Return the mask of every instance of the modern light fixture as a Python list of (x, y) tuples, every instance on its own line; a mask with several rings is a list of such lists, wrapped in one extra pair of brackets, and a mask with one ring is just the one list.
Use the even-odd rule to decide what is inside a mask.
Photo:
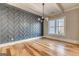
[(42, 22), (45, 20), (44, 13), (44, 5), (46, 4), (42, 3), (43, 9), (43, 13), (42, 11), (43, 15), (42, 13), (42, 20), (41, 18)]
[(45, 3), (42, 3), (42, 11), (43, 9), (42, 14), (41, 20), (39, 17), (38, 20), (39, 21), (44, 22), (44, 20), (47, 20), (48, 22), (48, 18), (45, 18), (44, 11)]

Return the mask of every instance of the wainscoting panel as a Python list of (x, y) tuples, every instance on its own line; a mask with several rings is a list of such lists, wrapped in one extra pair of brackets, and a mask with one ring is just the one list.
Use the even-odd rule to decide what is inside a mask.
[(42, 24), (37, 20), (39, 16), (26, 11), (20, 9), (13, 6), (11, 6), (7, 4), (0, 4), (0, 44), (11, 42), (12, 42), (25, 39), (36, 37), (43, 35), (41, 34), (42, 32), (41, 28)]

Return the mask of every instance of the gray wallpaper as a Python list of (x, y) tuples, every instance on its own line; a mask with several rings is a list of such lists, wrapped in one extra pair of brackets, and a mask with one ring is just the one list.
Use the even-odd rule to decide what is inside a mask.
[(38, 16), (29, 12), (25, 11), (15, 7), (11, 6), (7, 4), (0, 4), (0, 44), (11, 42), (25, 39), (35, 37), (41, 36), (42, 35), (41, 32), (41, 28), (42, 24), (36, 19), (39, 17), (41, 16)]

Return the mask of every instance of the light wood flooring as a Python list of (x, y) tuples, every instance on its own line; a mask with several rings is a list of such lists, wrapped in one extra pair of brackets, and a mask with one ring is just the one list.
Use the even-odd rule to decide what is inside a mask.
[(33, 40), (21, 43), (20, 43), (13, 45), (0, 48), (0, 53), (4, 54), (2, 55), (13, 56), (79, 56), (79, 45), (72, 44), (64, 42), (52, 40), (50, 39), (43, 38), (41, 39)]

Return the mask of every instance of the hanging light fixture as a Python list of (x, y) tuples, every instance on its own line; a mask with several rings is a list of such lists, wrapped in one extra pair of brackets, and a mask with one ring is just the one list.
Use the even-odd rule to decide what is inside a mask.
[(44, 14), (44, 5), (46, 4), (42, 3), (43, 9), (42, 14), (43, 12), (42, 17), (42, 22), (45, 20), (44, 17), (45, 19)]
[(46, 4), (42, 3), (42, 11), (43, 9), (42, 14), (41, 22), (44, 22), (45, 18), (44, 13), (44, 5)]
[(44, 22), (44, 20), (47, 20), (48, 22), (48, 18), (45, 18), (44, 11), (45, 3), (42, 3), (42, 11), (43, 9), (42, 14), (41, 20), (39, 17), (38, 20), (39, 21)]

